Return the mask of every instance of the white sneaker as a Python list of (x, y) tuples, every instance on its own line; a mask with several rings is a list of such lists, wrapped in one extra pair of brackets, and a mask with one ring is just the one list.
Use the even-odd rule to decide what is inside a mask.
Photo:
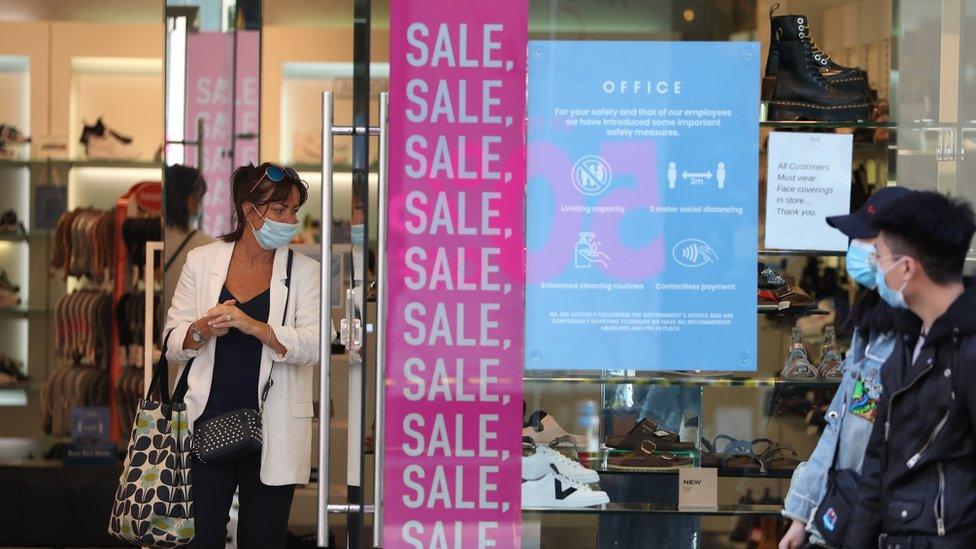
[(540, 410), (533, 413), (530, 417), (527, 427), (524, 428), (522, 436), (532, 438), (537, 444), (546, 445), (555, 440), (564, 437), (570, 437), (578, 447), (586, 447), (586, 437), (582, 435), (568, 434), (556, 421), (553, 417)]
[(544, 445), (537, 445), (533, 454), (523, 457), (523, 478), (538, 478), (549, 470), (553, 470), (581, 484), (599, 483), (599, 476), (596, 471), (586, 468), (582, 464), (567, 457), (558, 451)]
[(522, 484), (521, 503), (523, 509), (534, 508), (572, 508), (602, 505), (609, 503), (609, 498), (606, 492), (594, 490), (565, 476), (550, 470), (546, 475), (536, 479), (523, 480)]

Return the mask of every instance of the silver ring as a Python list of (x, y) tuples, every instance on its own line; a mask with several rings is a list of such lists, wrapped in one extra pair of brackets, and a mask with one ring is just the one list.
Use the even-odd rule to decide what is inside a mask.
[(225, 316), (227, 322), (228, 320), (228, 322), (232, 320), (232, 315), (229, 313), (228, 313)]

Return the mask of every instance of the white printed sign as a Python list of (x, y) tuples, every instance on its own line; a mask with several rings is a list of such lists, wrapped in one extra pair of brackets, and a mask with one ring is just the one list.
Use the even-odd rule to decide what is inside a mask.
[(846, 214), (850, 211), (851, 172), (853, 141), (853, 135), (773, 132), (769, 134), (765, 232), (765, 249), (817, 251), (844, 251), (849, 242), (843, 234), (826, 224), (825, 217)]

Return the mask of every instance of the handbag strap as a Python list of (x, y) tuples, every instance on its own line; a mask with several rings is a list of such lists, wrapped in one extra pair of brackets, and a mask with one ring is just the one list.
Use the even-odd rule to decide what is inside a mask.
[[(185, 395), (188, 390), (188, 374), (192, 365), (192, 358), (185, 367), (174, 391), (172, 399), (173, 402), (183, 402)], [(285, 285), (287, 289), (286, 293), (286, 297), (282, 319), (282, 326), (284, 326), (287, 316), (287, 311), (290, 298), (290, 284), (294, 251), (288, 249)], [(259, 405), (259, 413), (263, 412), (263, 405), (273, 384), (272, 376), (275, 363), (273, 360), (268, 377), (262, 389), (261, 399)]]
[[(293, 258), (293, 251), (289, 248), (288, 253), (285, 284), (286, 286), (286, 298), (284, 306), (281, 325), (284, 326), (287, 318), (287, 311), (290, 298), (290, 283)], [(261, 397), (258, 410), (259, 414), (263, 415), (264, 404), (271, 388), (274, 384), (272, 377), (275, 364), (275, 361), (272, 362), (268, 377), (262, 389)]]
[(169, 259), (165, 262), (164, 267), (164, 272), (168, 272), (173, 262), (179, 255), (197, 231), (193, 229), (184, 239)]
[(147, 391), (145, 398), (147, 401), (152, 399), (154, 391), (158, 392), (160, 402), (166, 406), (170, 406), (170, 397), (168, 385), (168, 360), (166, 357), (166, 352), (168, 341), (173, 331), (172, 329), (164, 335), (162, 347), (162, 351), (160, 359), (154, 367), (150, 385)]
[(841, 442), (841, 433), (844, 420), (848, 412), (848, 395), (844, 394), (842, 401), (842, 405), (838, 420), (838, 424), (836, 436), (836, 442), (834, 448), (832, 461), (828, 472), (832, 471), (836, 471), (839, 457)]

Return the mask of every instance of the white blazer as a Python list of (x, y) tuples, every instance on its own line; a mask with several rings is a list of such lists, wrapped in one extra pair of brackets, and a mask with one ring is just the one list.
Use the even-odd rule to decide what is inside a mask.
[[(309, 482), (311, 451), (311, 419), (313, 415), (313, 369), (319, 362), (319, 317), (320, 277), (319, 262), (298, 253), (294, 253), (290, 285), (291, 289), (285, 325), (280, 324), (285, 308), (287, 248), (279, 248), (275, 253), (270, 290), (269, 324), (286, 351), (283, 357), (264, 345), (261, 356), (258, 398), (274, 360), (273, 382), (264, 407), (260, 479), (266, 485), (303, 484)], [(189, 251), (171, 303), (164, 332), (172, 330), (166, 353), (168, 360), (182, 364), (194, 358), (188, 377), (188, 391), (184, 399), (191, 424), (205, 411), (211, 389), (216, 342), (218, 338), (212, 338), (199, 350), (183, 350), (183, 343), (190, 325), (217, 304), (228, 271), (234, 244), (218, 241)]]

